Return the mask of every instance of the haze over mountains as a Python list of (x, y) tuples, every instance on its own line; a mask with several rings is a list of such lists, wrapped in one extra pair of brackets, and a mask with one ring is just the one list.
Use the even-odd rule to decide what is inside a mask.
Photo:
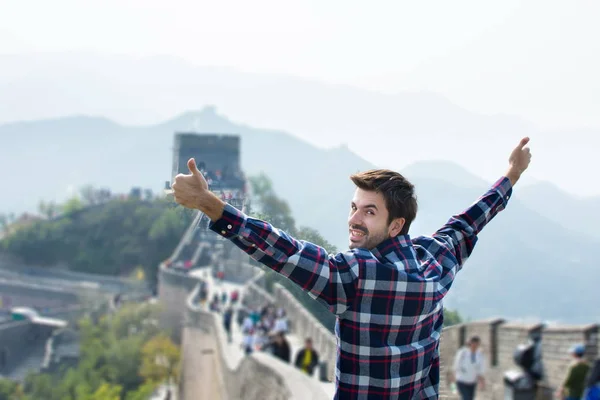
[[(159, 189), (169, 177), (173, 132), (193, 128), (201, 132), (236, 133), (242, 137), (242, 165), (248, 175), (264, 171), (273, 180), (276, 192), (288, 200), (299, 223), (317, 228), (329, 240), (343, 248), (347, 242), (346, 215), (353, 188), (348, 176), (353, 172), (375, 167), (346, 148), (320, 149), (283, 132), (257, 129), (234, 123), (208, 108), (198, 112), (190, 112), (158, 125), (142, 127), (125, 127), (102, 118), (74, 117), (1, 125), (0, 132), (4, 146), (0, 149), (0, 157), (17, 172), (3, 177), (3, 182), (14, 196), (1, 196), (0, 209), (35, 207), (39, 199), (66, 195), (66, 188), (89, 184), (109, 187), (116, 191), (127, 191), (134, 185)], [(517, 189), (508, 208), (485, 229), (473, 255), (460, 275), (448, 300), (449, 305), (474, 318), (496, 315), (582, 322), (599, 319), (596, 285), (600, 278), (600, 269), (592, 250), (600, 246), (600, 237), (583, 234), (592, 220), (598, 221), (598, 208), (591, 207), (586, 219), (557, 220), (554, 210), (582, 210), (587, 203), (542, 183)], [(411, 231), (412, 236), (431, 233), (445, 222), (449, 216), (462, 210), (486, 190), (490, 183), (447, 161), (422, 161), (402, 170), (416, 184), (420, 205), (419, 215)], [(537, 197), (542, 192), (543, 205)]]
[(105, 117), (125, 125), (149, 125), (161, 123), (187, 110), (197, 110), (214, 103), (228, 117), (252, 126), (273, 129), (282, 129), (320, 148), (335, 147), (342, 143), (371, 163), (396, 170), (421, 160), (452, 160), (485, 179), (492, 180), (506, 160), (506, 151), (524, 135), (531, 135), (536, 158), (528, 178), (547, 180), (572, 193), (584, 195), (600, 195), (600, 187), (590, 184), (590, 171), (600, 170), (600, 160), (594, 154), (599, 146), (600, 129), (543, 131), (521, 117), (506, 115), (481, 115), (461, 108), (442, 96), (430, 92), (383, 94), (350, 87), (285, 76), (253, 74), (227, 68), (199, 67), (177, 58), (165, 57), (140, 58), (82, 53), (0, 55), (0, 123), (78, 114)]
[[(175, 60), (160, 59), (125, 62), (121, 59), (40, 57), (36, 58), (0, 56), (0, 105), (0, 120), (26, 120), (0, 124), (0, 177), (8, 195), (0, 196), (0, 212), (34, 210), (40, 200), (64, 200), (70, 192), (86, 184), (111, 188), (114, 192), (128, 192), (133, 185), (160, 190), (170, 178), (173, 132), (186, 131), (239, 134), (242, 138), (242, 166), (249, 176), (264, 171), (273, 181), (276, 192), (288, 201), (299, 224), (313, 227), (341, 248), (347, 246), (347, 212), (353, 189), (349, 174), (377, 166), (399, 169), (415, 182), (420, 204), (419, 214), (410, 234), (430, 234), (451, 216), (468, 206), (505, 170), (507, 154), (522, 135), (534, 136), (535, 150), (531, 172), (553, 177), (552, 182), (520, 183), (509, 205), (484, 231), (473, 255), (459, 276), (446, 304), (471, 317), (528, 317), (586, 323), (600, 320), (597, 304), (600, 269), (594, 252), (600, 247), (600, 234), (595, 228), (600, 221), (600, 196), (583, 198), (565, 192), (561, 187), (580, 188), (589, 184), (589, 171), (600, 168), (595, 146), (580, 146), (577, 140), (599, 132), (539, 132), (523, 119), (507, 116), (482, 116), (467, 112), (435, 94), (401, 94), (392, 96), (284, 77), (250, 75), (224, 69), (196, 68)], [(217, 104), (220, 109), (195, 107), (190, 104)], [(251, 126), (284, 129), (304, 139), (282, 131)], [(351, 145), (325, 148), (342, 141)]]

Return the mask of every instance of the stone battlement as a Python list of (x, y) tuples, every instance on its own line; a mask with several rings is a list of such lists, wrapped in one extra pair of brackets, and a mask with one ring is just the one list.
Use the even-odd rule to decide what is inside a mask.
[(527, 343), (530, 337), (536, 336), (541, 338), (542, 348), (542, 356), (545, 374), (542, 385), (549, 394), (555, 391), (565, 377), (566, 370), (571, 360), (569, 350), (574, 344), (584, 343), (587, 349), (586, 358), (591, 362), (599, 356), (599, 325), (593, 324), (580, 326), (560, 325), (547, 326), (542, 323), (530, 323), (511, 321), (506, 321), (502, 319), (488, 319), (490, 320), (475, 321), (445, 328), (442, 335), (440, 346), (440, 354), (444, 372), (442, 376), (441, 391), (448, 391), (447, 382), (454, 357), (459, 348), (473, 335), (479, 336), (482, 341), (481, 347), (486, 359), (487, 368), (486, 379), (488, 383), (487, 390), (481, 392), (478, 398), (493, 399), (499, 399), (504, 398), (503, 376), (506, 371), (518, 369), (513, 360), (513, 354), (518, 345)]

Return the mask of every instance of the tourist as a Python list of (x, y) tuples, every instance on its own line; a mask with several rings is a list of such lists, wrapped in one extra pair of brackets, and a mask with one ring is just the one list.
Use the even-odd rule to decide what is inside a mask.
[(313, 375), (314, 369), (319, 363), (319, 354), (313, 347), (311, 338), (305, 338), (305, 346), (297, 353), (295, 361), (295, 366), (307, 374), (311, 376)]
[(572, 347), (570, 352), (573, 359), (572, 363), (570, 364), (564, 381), (558, 389), (557, 392), (557, 396), (559, 399), (574, 400), (578, 400), (582, 398), (586, 387), (586, 379), (590, 370), (590, 364), (584, 359), (585, 351), (585, 346), (581, 344)]
[(472, 336), (468, 342), (467, 345), (458, 350), (453, 363), (454, 381), (461, 396), (462, 400), (474, 400), (478, 383), (482, 391), (485, 387), (485, 381), (484, 377), (485, 367), (485, 361), (482, 353), (480, 349), (481, 339), (477, 336)]
[[(193, 159), (188, 160), (189, 175), (176, 175), (172, 187), (175, 200), (181, 205), (204, 212), (211, 219), (210, 229), (232, 242), (259, 262), (286, 277), (323, 304), (337, 316), (336, 327), (338, 346), (335, 398), (352, 399), (367, 398), (390, 399), (437, 399), (439, 394), (439, 341), (443, 324), (443, 299), (451, 287), (455, 277), (471, 254), (481, 231), (508, 203), (514, 186), (530, 164), (529, 138), (523, 138), (510, 155), (507, 171), (470, 207), (453, 217), (431, 236), (410, 237), (408, 231), (417, 214), (417, 203), (413, 185), (400, 174), (389, 170), (373, 170), (353, 175), (351, 179), (357, 187), (349, 211), (348, 227), (350, 251), (329, 255), (325, 249), (309, 242), (297, 240), (266, 222), (251, 217), (221, 200), (209, 190), (206, 180), (198, 170)], [(306, 190), (310, 182), (302, 181), (301, 171), (296, 176), (299, 190)]]

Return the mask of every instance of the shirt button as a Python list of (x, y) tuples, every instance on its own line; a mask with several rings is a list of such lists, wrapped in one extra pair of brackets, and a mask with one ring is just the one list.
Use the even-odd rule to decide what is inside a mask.
[(256, 247), (256, 245), (254, 244), (250, 245), (253, 247)]
[(223, 235), (227, 233), (225, 232), (227, 231), (223, 230), (221, 232)]
[(229, 229), (232, 229), (232, 225), (228, 224), (230, 225), (227, 225), (228, 230)]

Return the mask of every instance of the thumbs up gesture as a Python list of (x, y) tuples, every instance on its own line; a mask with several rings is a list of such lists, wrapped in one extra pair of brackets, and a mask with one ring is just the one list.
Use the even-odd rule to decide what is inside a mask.
[(511, 167), (516, 169), (521, 173), (525, 171), (528, 167), (531, 159), (531, 153), (529, 147), (525, 147), (529, 142), (529, 138), (525, 136), (520, 142), (517, 147), (513, 150), (509, 158), (509, 163)]
[(202, 200), (209, 191), (207, 181), (197, 167), (194, 159), (192, 158), (187, 163), (190, 174), (178, 174), (175, 178), (174, 182), (172, 185), (173, 195), (176, 202), (188, 208), (201, 209), (202, 207)]
[(521, 175), (528, 167), (530, 163), (531, 159), (531, 153), (529, 147), (526, 147), (530, 140), (528, 137), (524, 137), (514, 149), (511, 153), (509, 157), (509, 169), (506, 175), (511, 181), (513, 185), (514, 185)]

